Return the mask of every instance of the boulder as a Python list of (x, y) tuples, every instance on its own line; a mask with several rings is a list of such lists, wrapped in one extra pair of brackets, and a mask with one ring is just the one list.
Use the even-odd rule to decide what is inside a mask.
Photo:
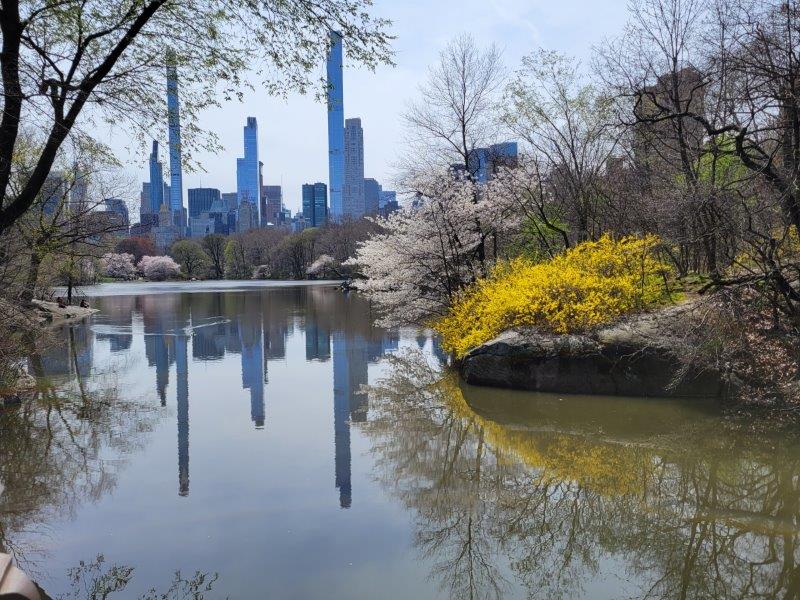
[(468, 384), (557, 393), (666, 397), (726, 397), (735, 385), (724, 374), (710, 370), (688, 367), (676, 358), (678, 350), (677, 340), (669, 334), (671, 324), (681, 319), (691, 306), (684, 304), (652, 313), (634, 316), (623, 321), (582, 334), (561, 335), (522, 329), (509, 330), (470, 351), (459, 363), (460, 375)]

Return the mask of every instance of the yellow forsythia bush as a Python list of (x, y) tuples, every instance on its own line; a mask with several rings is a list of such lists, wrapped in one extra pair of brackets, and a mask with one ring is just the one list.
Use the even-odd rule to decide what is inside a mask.
[(611, 321), (628, 312), (642, 309), (671, 300), (664, 279), (671, 269), (654, 255), (659, 239), (651, 235), (641, 238), (628, 236), (617, 240), (605, 235), (596, 242), (585, 242), (550, 260), (538, 263), (522, 257), (499, 263), (489, 277), (477, 281), (457, 298), (446, 315), (432, 325), (441, 334), (443, 347), (461, 357), (470, 349), (493, 338), (504, 330), (512, 327), (529, 326), (557, 333), (568, 333), (584, 330)]

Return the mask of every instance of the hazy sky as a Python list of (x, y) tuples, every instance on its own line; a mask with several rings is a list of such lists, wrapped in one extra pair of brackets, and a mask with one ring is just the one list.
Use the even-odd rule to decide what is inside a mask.
[[(453, 37), (463, 32), (471, 33), (480, 45), (495, 43), (503, 50), (505, 62), (509, 69), (517, 68), (521, 57), (538, 47), (560, 51), (584, 59), (589, 59), (592, 46), (620, 31), (626, 19), (626, 1), (619, 0), (375, 0), (374, 12), (393, 21), (395, 67), (380, 67), (375, 73), (350, 65), (345, 57), (344, 82), (345, 118), (360, 117), (364, 128), (365, 176), (377, 178), (387, 190), (392, 188), (393, 165), (403, 149), (403, 126), (399, 117), (444, 45)], [(206, 172), (184, 173), (184, 203), (190, 187), (215, 187), (224, 192), (236, 190), (236, 158), (242, 155), (242, 131), (247, 115), (258, 119), (260, 159), (264, 162), (264, 184), (283, 184), (284, 203), (295, 212), (300, 206), (301, 185), (306, 182), (328, 181), (326, 107), (311, 97), (293, 96), (286, 100), (271, 98), (261, 90), (247, 95), (243, 103), (233, 102), (203, 115), (202, 127), (214, 131), (225, 148), (224, 152), (213, 156), (200, 153), (196, 155)], [(131, 170), (140, 182), (148, 179), (146, 165), (139, 156)], [(131, 141), (119, 136), (112, 143), (124, 157), (123, 147)], [(318, 75), (324, 74), (324, 65), (320, 65)]]

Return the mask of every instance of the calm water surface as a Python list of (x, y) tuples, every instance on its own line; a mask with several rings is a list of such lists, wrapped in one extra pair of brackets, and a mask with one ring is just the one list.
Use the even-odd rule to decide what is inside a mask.
[(640, 598), (782, 598), (800, 595), (800, 445), (788, 434), (769, 437), (733, 432), (709, 404), (627, 398), (571, 397), (471, 388), (441, 369), (442, 354), (428, 334), (412, 330), (375, 329), (368, 302), (325, 286), (205, 288), (198, 286), (102, 286), (92, 303), (102, 310), (91, 322), (56, 330), (51, 348), (31, 358), (29, 367), (49, 383), (37, 399), (0, 412), (0, 550), (11, 551), (54, 597), (71, 592), (70, 568), (104, 555), (101, 571), (115, 564), (134, 568), (129, 583), (110, 598), (137, 598), (151, 587), (166, 589), (175, 571), (219, 573), (208, 598)]

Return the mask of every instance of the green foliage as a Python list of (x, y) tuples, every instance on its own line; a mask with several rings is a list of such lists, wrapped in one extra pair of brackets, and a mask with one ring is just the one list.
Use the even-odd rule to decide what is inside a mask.
[(179, 240), (172, 245), (169, 253), (181, 266), (183, 274), (190, 278), (195, 278), (204, 276), (210, 265), (210, 259), (201, 246), (196, 242), (192, 240)]

